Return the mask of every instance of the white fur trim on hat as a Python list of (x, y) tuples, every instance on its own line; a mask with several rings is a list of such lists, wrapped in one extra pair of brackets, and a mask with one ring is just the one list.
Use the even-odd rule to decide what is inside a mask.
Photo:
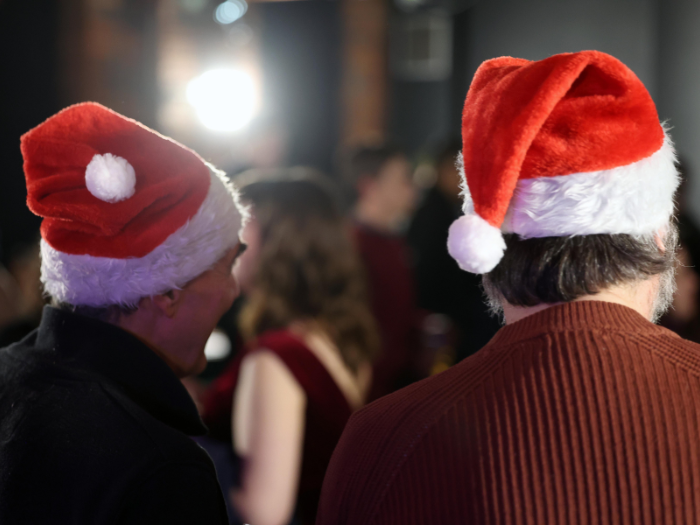
[[(671, 138), (666, 134), (661, 148), (649, 157), (628, 165), (601, 171), (519, 180), (500, 231), (504, 233), (516, 233), (523, 238), (601, 234), (619, 234), (642, 235), (656, 232), (667, 225), (674, 212), (674, 195), (680, 181), (675, 164), (676, 158)], [(475, 273), (487, 273), (497, 265), (505, 248), (502, 236), (497, 236), (483, 224), (498, 231), (476, 214), (464, 173), (462, 153), (457, 158), (457, 167), (462, 179), (463, 216), (451, 226), (448, 241), (448, 250), (462, 269)]]
[[(680, 182), (675, 164), (676, 160), (675, 152), (670, 137), (666, 135), (663, 145), (658, 151), (646, 158), (631, 164), (602, 171), (519, 180), (501, 229), (505, 233), (516, 233), (525, 238), (557, 236), (601, 234), (623, 234), (640, 235), (654, 232), (665, 225), (673, 214), (674, 206), (673, 196)], [(460, 154), (456, 163), (462, 177), (463, 213), (472, 215), (475, 209), (465, 180), (463, 162)]]
[(134, 168), (125, 158), (107, 153), (103, 155), (95, 154), (86, 168), (86, 186), (90, 193), (99, 199), (111, 203), (115, 203), (129, 198), (134, 195), (135, 191), (136, 178)]
[(211, 175), (210, 187), (206, 197), (196, 214), (184, 225), (146, 256), (139, 258), (119, 259), (69, 254), (57, 251), (41, 239), (42, 266), (41, 279), (46, 291), (57, 300), (71, 304), (97, 307), (117, 304), (127, 306), (135, 306), (141, 298), (159, 294), (181, 287), (213, 266), (231, 247), (235, 246), (244, 217), (236, 191), (225, 179), (223, 173), (210, 167)]
[(651, 156), (634, 163), (604, 171), (572, 174), (563, 176), (528, 179), (519, 181), (502, 227), (503, 232), (517, 233), (524, 238), (535, 238), (551, 236), (602, 234), (621, 234), (640, 235), (652, 233), (667, 224), (674, 211), (674, 194), (679, 184), (673, 145), (667, 135), (661, 148)]

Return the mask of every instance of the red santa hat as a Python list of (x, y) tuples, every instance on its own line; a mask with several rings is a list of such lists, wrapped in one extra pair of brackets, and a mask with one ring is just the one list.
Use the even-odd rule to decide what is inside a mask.
[(140, 124), (96, 103), (84, 103), (68, 107), (22, 136), (21, 143), (28, 194), (27, 203), (31, 211), (44, 218), (41, 225), (42, 281), (47, 292), (57, 300), (76, 305), (103, 306), (114, 304), (135, 305), (141, 298), (179, 288), (213, 266), (237, 240), (243, 217), (236, 193), (223, 174), (206, 163), (194, 152)]
[(460, 169), (463, 183), (464, 213), (449, 229), (448, 249), (463, 270), (486, 274), (498, 264), (506, 248), (502, 233), (517, 233), (522, 238), (600, 234), (620, 234), (643, 235), (655, 232), (666, 226), (674, 211), (673, 197), (678, 184), (673, 145), (660, 124), (654, 103), (644, 86), (631, 70), (612, 56), (595, 51), (556, 55), (536, 62), (507, 57), (486, 61), (478, 69), (466, 98), (462, 124), (463, 146)]

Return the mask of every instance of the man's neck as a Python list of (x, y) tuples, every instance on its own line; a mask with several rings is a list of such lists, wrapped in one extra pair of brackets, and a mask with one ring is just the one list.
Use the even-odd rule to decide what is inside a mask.
[[(576, 299), (572, 302), (589, 301), (601, 301), (619, 304), (635, 310), (647, 319), (652, 318), (655, 299), (659, 284), (659, 278), (656, 276), (650, 279), (629, 285), (611, 287), (596, 294), (584, 296)], [(524, 318), (561, 303), (549, 304), (542, 304), (530, 307), (517, 307), (504, 302), (503, 308), (505, 320), (507, 325), (514, 323)]]

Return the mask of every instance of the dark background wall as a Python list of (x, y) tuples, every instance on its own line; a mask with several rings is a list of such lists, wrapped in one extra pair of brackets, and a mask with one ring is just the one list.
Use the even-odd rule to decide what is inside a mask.
[(689, 185), (684, 199), (696, 224), (700, 224), (700, 145), (700, 68), (697, 61), (700, 56), (700, 33), (698, 29), (700, 18), (700, 2), (692, 0), (667, 0), (659, 3), (659, 28), (657, 74), (658, 96), (657, 105), (661, 119), (668, 121), (677, 149), (682, 158), (689, 176)]
[(655, 98), (657, 87), (658, 8), (662, 1), (654, 0), (483, 0), (473, 7), (467, 32), (469, 36), (469, 58), (465, 65), (471, 77), (479, 64), (486, 59), (507, 55), (536, 60), (558, 53), (594, 49), (612, 54), (630, 67), (645, 84)]
[(20, 135), (39, 123), (59, 109), (58, 62), (58, 5), (54, 0), (2, 0), (0, 4), (0, 213), (0, 262), (7, 262), (10, 252), (21, 243), (31, 241), (37, 234), (39, 220), (28, 211), (25, 203), (26, 193), (19, 143)]
[(267, 111), (271, 118), (279, 118), (288, 135), (288, 164), (293, 165), (310, 165), (327, 172), (331, 170), (339, 135), (339, 86), (341, 71), (341, 23), (339, 2), (271, 2), (258, 6), (261, 17), (261, 56), (265, 90), (264, 99), (272, 102)]

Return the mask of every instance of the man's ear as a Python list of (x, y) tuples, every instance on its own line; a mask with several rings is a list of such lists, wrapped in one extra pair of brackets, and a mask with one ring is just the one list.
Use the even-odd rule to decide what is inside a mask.
[(153, 306), (162, 312), (167, 317), (173, 319), (182, 303), (183, 298), (183, 294), (182, 290), (174, 289), (162, 294), (153, 296), (151, 299)]
[(657, 246), (662, 253), (667, 251), (664, 242), (668, 232), (668, 226), (664, 226), (655, 232), (654, 237), (655, 242)]

